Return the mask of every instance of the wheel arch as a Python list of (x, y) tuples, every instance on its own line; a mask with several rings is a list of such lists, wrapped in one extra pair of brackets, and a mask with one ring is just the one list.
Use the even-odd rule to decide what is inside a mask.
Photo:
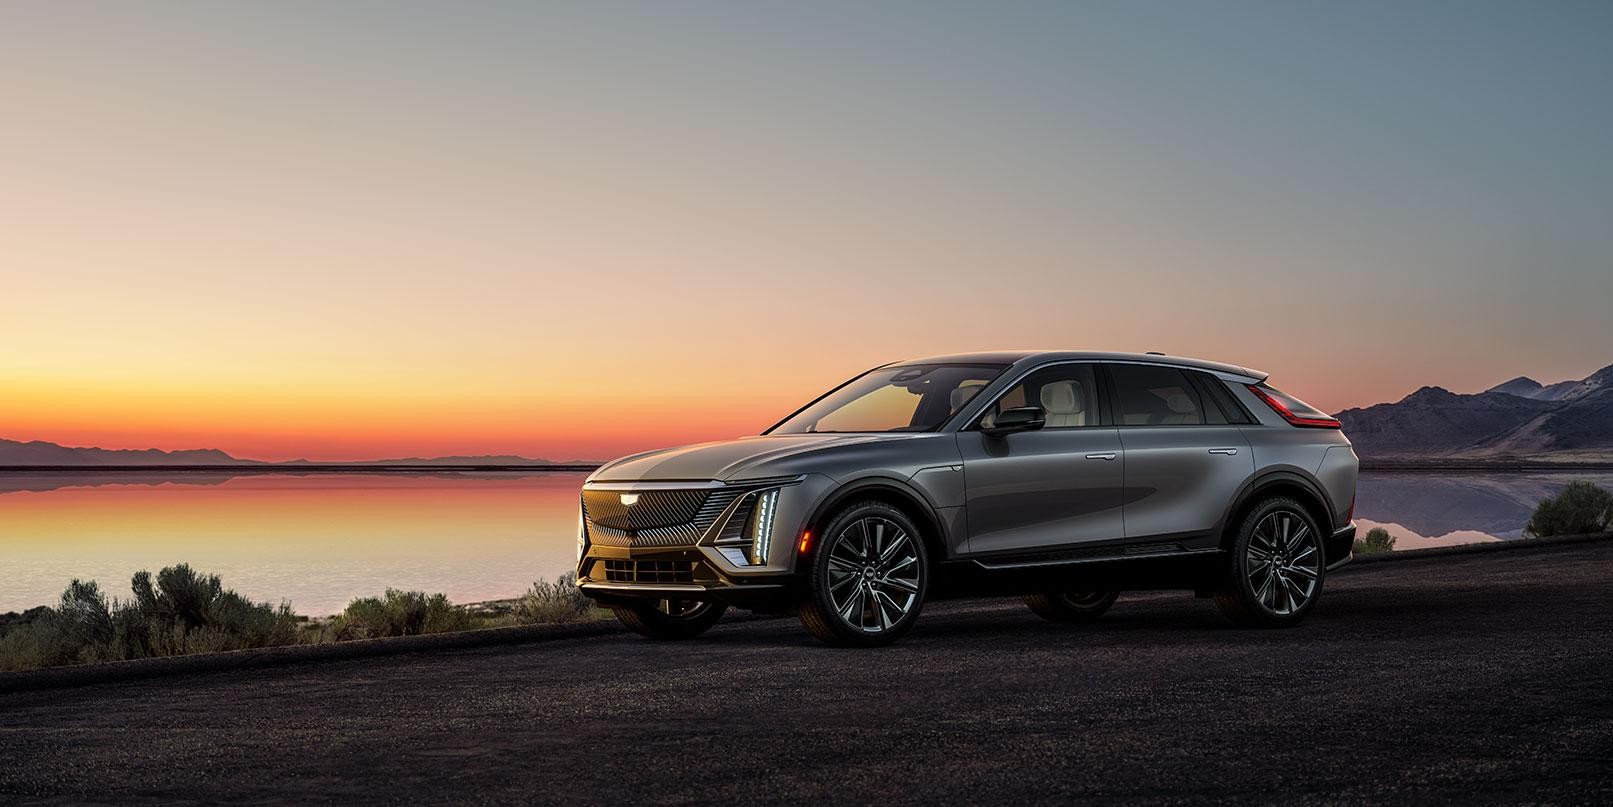
[[(846, 483), (829, 494), (814, 509), (807, 522), (808, 527), (818, 539), (823, 537), (821, 531), (838, 510), (854, 501), (879, 501), (893, 506), (909, 518), (919, 529), (920, 537), (928, 551), (931, 566), (947, 558), (942, 523), (934, 509), (919, 492), (900, 480), (888, 477), (872, 477)], [(797, 557), (798, 570), (822, 542), (814, 540), (807, 553)]]
[(1286, 496), (1299, 502), (1307, 511), (1321, 528), (1323, 540), (1332, 531), (1335, 522), (1333, 506), (1321, 485), (1296, 469), (1279, 469), (1265, 472), (1249, 480), (1236, 497), (1223, 518), (1219, 531), (1218, 547), (1229, 549), (1237, 531), (1247, 513), (1263, 500), (1276, 496)]

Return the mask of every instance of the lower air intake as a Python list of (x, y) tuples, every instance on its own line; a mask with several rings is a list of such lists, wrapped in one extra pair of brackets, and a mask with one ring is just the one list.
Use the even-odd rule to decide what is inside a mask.
[(645, 560), (641, 561), (608, 559), (603, 561), (607, 582), (630, 583), (693, 583), (693, 561), (658, 560)]

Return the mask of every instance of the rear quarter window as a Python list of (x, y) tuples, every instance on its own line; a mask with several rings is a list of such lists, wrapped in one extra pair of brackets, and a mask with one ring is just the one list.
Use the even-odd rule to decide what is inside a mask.
[(1207, 373), (1193, 371), (1192, 376), (1206, 396), (1206, 408), (1212, 412), (1211, 422), (1217, 422), (1213, 413), (1217, 413), (1222, 417), (1219, 422), (1231, 424), (1246, 425), (1255, 423), (1254, 418), (1237, 401), (1234, 395), (1225, 382)]

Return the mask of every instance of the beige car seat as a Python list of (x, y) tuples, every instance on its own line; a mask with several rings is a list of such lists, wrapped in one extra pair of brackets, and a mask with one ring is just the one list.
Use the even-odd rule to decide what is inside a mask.
[(1046, 414), (1045, 427), (1077, 427), (1086, 425), (1086, 403), (1084, 391), (1076, 380), (1063, 380), (1045, 384), (1040, 390), (1040, 403)]

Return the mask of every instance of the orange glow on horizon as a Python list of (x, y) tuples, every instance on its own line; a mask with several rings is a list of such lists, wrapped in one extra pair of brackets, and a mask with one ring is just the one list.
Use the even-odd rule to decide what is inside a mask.
[(1270, 370), (1274, 385), (1328, 412), (1398, 399), (1427, 384), (1471, 393), (1525, 374), (1545, 383), (1581, 378), (1613, 361), (1607, 216), (1609, 113), (1583, 90), (1606, 83), (1605, 11), (1534, 14), (1527, 4), (1466, 19), (1463, 30), (1509, 47), (1460, 47), (1398, 32), (1443, 31), (1447, 10), (1361, 15), (1346, 3), (1276, 16), (1261, 26), (1206, 6), (1165, 27), (1157, 8), (1120, 3), (1005, 16), (988, 7), (919, 16), (895, 5), (782, 13), (755, 3), (703, 7), (512, 4), (496, 13), (467, 13), (457, 4), (409, 4), (381, 15), (326, 2), (291, 14), (272, 4), (184, 4), (117, 13), (72, 2), (8, 7), (0, 33), (0, 155), (0, 438), (126, 449), (219, 449), (241, 458), (339, 460), (493, 453), (578, 461), (757, 432), (847, 377), (890, 360), (1004, 348), (1159, 351)]
[[(338, 377), (255, 386), (232, 379), (178, 379), (144, 384), (73, 379), (17, 384), (10, 389), (0, 439), (45, 441), (67, 446), (115, 449), (218, 449), (240, 459), (334, 461), (449, 456), (511, 455), (560, 461), (601, 461), (642, 450), (753, 435), (852, 374), (894, 356), (838, 362), (822, 356), (807, 370), (795, 364), (763, 374), (715, 365), (673, 371), (627, 368), (535, 389), (530, 382), (493, 383), (483, 379), (446, 379), (423, 388), (423, 380), (367, 379), (368, 386)], [(1398, 397), (1404, 392), (1372, 393), (1368, 400), (1350, 376), (1329, 378), (1277, 372), (1271, 382), (1326, 411)], [(636, 376), (645, 382), (636, 386), (619, 380)]]
[(756, 434), (817, 393), (804, 388), (791, 395), (787, 379), (772, 384), (771, 400), (744, 400), (743, 391), (716, 389), (717, 395), (681, 390), (649, 402), (624, 396), (520, 389), (466, 389), (459, 397), (404, 389), (347, 390), (335, 385), (297, 394), (281, 389), (271, 394), (194, 383), (144, 387), (82, 383), (53, 384), (19, 389), (8, 403), (2, 438), (114, 449), (219, 449), (239, 458), (278, 461), (297, 459), (329, 461), (462, 455), (516, 455), (560, 461), (605, 459), (648, 448)]

